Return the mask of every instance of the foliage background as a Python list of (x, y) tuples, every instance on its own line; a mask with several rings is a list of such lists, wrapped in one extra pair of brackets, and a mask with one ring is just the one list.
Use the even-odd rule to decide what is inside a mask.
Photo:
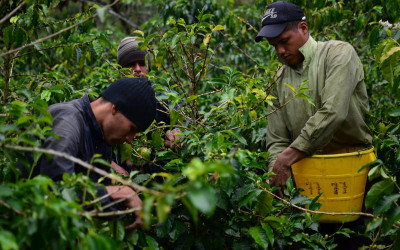
[[(171, 1), (149, 0), (111, 2), (27, 0), (23, 1), (0, 1), (0, 70), (0, 95), (2, 103), (0, 110), (0, 244), (2, 249), (36, 248), (110, 248), (184, 249), (193, 248), (329, 248), (337, 247), (343, 237), (363, 237), (365, 248), (400, 248), (399, 229), (400, 209), (396, 203), (400, 197), (398, 183), (400, 159), (399, 143), (400, 123), (399, 93), (400, 53), (399, 1), (366, 0), (338, 1), (293, 1), (305, 10), (311, 34), (317, 40), (339, 39), (353, 44), (363, 63), (370, 104), (369, 125), (374, 134), (374, 145), (378, 159), (372, 166), (369, 176), (371, 187), (364, 202), (368, 213), (356, 227), (340, 226), (335, 232), (325, 235), (315, 217), (271, 196), (271, 189), (264, 181), (270, 176), (266, 169), (265, 134), (267, 123), (267, 108), (273, 98), (269, 95), (279, 63), (274, 50), (267, 42), (255, 43), (254, 39), (260, 26), (260, 19), (269, 1), (198, 0), (183, 0)], [(94, 98), (111, 82), (130, 73), (116, 65), (116, 52), (119, 41), (130, 34), (143, 37), (143, 48), (149, 48), (153, 62), (150, 77), (161, 100), (167, 100), (173, 127), (180, 128), (185, 139), (182, 150), (167, 150), (163, 144), (164, 124), (150, 127), (151, 141), (144, 134), (131, 145), (124, 145), (120, 150), (138, 166), (128, 180), (142, 187), (144, 228), (126, 233), (123, 228), (132, 218), (109, 222), (98, 218), (100, 208), (88, 212), (83, 209), (87, 202), (79, 202), (74, 191), (94, 192), (94, 186), (86, 176), (64, 176), (63, 182), (55, 183), (44, 176), (26, 179), (20, 177), (16, 164), (18, 160), (30, 167), (25, 154), (16, 146), (39, 147), (41, 139), (51, 134), (49, 125), (53, 118), (46, 112), (48, 105), (81, 97), (85, 93)], [(304, 197), (290, 183), (285, 199), (296, 205), (317, 208), (318, 204)], [(163, 173), (149, 174), (144, 171), (147, 160), (157, 164), (161, 160), (168, 161)], [(151, 150), (156, 157), (150, 159), (141, 154), (144, 149)], [(305, 90), (297, 90), (298, 98), (308, 99)], [(43, 153), (33, 152), (33, 161), (37, 160)]]

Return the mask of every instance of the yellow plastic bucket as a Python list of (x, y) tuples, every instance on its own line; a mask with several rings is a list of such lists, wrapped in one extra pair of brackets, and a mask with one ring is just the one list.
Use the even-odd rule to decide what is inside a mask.
[[(365, 168), (359, 173), (360, 168), (376, 159), (373, 148), (357, 150), (357, 148), (343, 150), (349, 153), (336, 152), (333, 154), (315, 155), (305, 158), (298, 162), (292, 165), (292, 172), (297, 187), (305, 190), (300, 194), (313, 198), (322, 193), (318, 201), (322, 206), (318, 211), (329, 212), (361, 212), (363, 203), (366, 181), (369, 168)], [(358, 219), (360, 215), (323, 215), (318, 221), (328, 223), (350, 222)]]

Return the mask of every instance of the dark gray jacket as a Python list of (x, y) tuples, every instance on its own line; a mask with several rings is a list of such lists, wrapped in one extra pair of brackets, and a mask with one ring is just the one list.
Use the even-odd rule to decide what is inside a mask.
[[(102, 130), (95, 117), (91, 109), (89, 96), (85, 95), (84, 97), (65, 103), (54, 104), (49, 107), (49, 111), (52, 115), (54, 119), (52, 132), (56, 133), (59, 137), (59, 139), (52, 137), (47, 137), (42, 145), (43, 148), (56, 150), (78, 158), (89, 163), (95, 154), (101, 154), (103, 159), (109, 162), (112, 162), (112, 147), (106, 144)], [(87, 173), (86, 169), (66, 159), (59, 157), (55, 157), (51, 159), (43, 156), (39, 161), (34, 174), (43, 174), (47, 175), (52, 179), (56, 181), (61, 180), (64, 173)], [(96, 184), (100, 177), (100, 175), (92, 171), (89, 176)], [(105, 195), (107, 192), (102, 186), (97, 186), (98, 196)], [(108, 172), (110, 168), (106, 166), (98, 164), (93, 165)], [(110, 180), (106, 178), (100, 183), (106, 185), (111, 185)], [(112, 201), (112, 198), (103, 199), (102, 204), (106, 204)]]

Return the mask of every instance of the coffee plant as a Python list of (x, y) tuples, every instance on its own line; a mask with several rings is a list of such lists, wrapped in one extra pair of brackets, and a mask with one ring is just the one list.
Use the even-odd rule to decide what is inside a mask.
[[(0, 149), (0, 249), (300, 249), (334, 249), (357, 239), (362, 239), (358, 247), (365, 249), (400, 249), (399, 167), (400, 163), (399, 139), (400, 131), (400, 2), (379, 0), (323, 1), (291, 1), (304, 9), (312, 36), (317, 40), (339, 39), (349, 42), (354, 46), (364, 65), (365, 79), (370, 100), (369, 126), (374, 136), (373, 146), (378, 159), (370, 164), (364, 213), (356, 224), (340, 223), (329, 230), (317, 220), (321, 216), (311, 212), (322, 205), (302, 195), (293, 182), (288, 180), (284, 199), (277, 198), (267, 182), (272, 174), (266, 170), (267, 157), (265, 135), (273, 99), (270, 91), (274, 86), (276, 73), (280, 66), (275, 50), (265, 41), (256, 44), (254, 38), (261, 27), (260, 20), (267, 4), (272, 1), (194, 0), (162, 1), (158, 0), (87, 1), (14, 0), (0, 2)], [(59, 152), (50, 152), (39, 147), (46, 136), (58, 136), (51, 132), (52, 116), (46, 111), (49, 105), (78, 98), (86, 94), (94, 98), (115, 79), (132, 75), (130, 70), (121, 68), (116, 62), (116, 52), (119, 42), (126, 36), (137, 36), (143, 49), (148, 49), (153, 67), (149, 74), (158, 98), (169, 112), (171, 124), (155, 123), (131, 143), (115, 148), (133, 166), (128, 177), (118, 176), (115, 172), (103, 173), (104, 178), (111, 178), (112, 182), (135, 187), (143, 201), (143, 227), (134, 231), (125, 231), (123, 227), (132, 221), (130, 213), (115, 220), (115, 214), (102, 212), (99, 202), (88, 198), (96, 195), (95, 184), (84, 174), (63, 175), (63, 181), (55, 182), (44, 175), (22, 178), (17, 161), (31, 173), (41, 155), (59, 155), (75, 162), (79, 160)], [(180, 146), (170, 149), (164, 145), (165, 130), (179, 128)], [(296, 97), (312, 103), (304, 85), (296, 89), (289, 85)], [(90, 164), (104, 162), (100, 156), (94, 156), (92, 162), (84, 164), (88, 171), (98, 171)], [(84, 199), (78, 197), (77, 192), (85, 194)]]

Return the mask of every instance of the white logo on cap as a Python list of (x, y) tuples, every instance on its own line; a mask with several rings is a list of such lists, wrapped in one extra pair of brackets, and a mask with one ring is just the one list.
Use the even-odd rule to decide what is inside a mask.
[(262, 23), (266, 18), (270, 17), (271, 19), (275, 19), (277, 16), (277, 12), (275, 12), (275, 8), (270, 8), (272, 9), (267, 9), (265, 14), (262, 19)]

